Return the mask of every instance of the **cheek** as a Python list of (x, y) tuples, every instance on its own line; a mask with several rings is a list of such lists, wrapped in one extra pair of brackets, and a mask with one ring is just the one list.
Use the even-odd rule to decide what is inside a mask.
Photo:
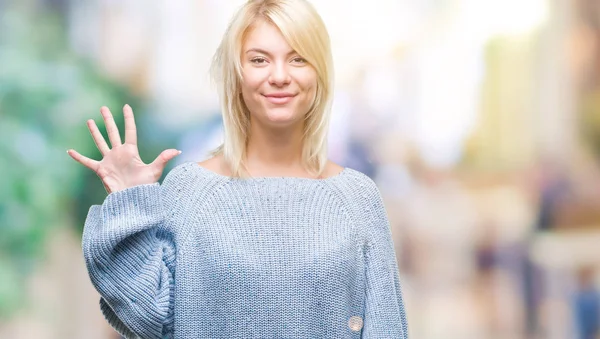
[(317, 76), (315, 72), (313, 71), (309, 71), (311, 72), (306, 72), (299, 77), (299, 82), (303, 89), (310, 98), (314, 97), (316, 93), (317, 83)]
[(242, 69), (242, 75), (246, 84), (248, 88), (259, 88), (264, 82), (268, 81), (269, 73), (267, 68), (257, 68), (250, 67)]
[(317, 89), (318, 86), (316, 77), (310, 77), (304, 84), (305, 88), (304, 89), (306, 93), (307, 100), (312, 106), (312, 104), (316, 97)]
[(258, 87), (255, 83), (251, 82), (247, 81), (243, 81), (241, 85), (242, 93), (244, 93), (244, 95), (251, 95), (257, 91)]
[(262, 82), (259, 76), (254, 72), (243, 72), (243, 80), (241, 83), (241, 88), (242, 96), (247, 106), (254, 106), (254, 102), (258, 100), (257, 96), (261, 87)]

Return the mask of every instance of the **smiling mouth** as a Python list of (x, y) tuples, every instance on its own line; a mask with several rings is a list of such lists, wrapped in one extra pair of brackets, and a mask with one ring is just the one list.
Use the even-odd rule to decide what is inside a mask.
[(262, 95), (271, 103), (281, 105), (281, 104), (285, 104), (291, 101), (295, 96), (296, 95)]

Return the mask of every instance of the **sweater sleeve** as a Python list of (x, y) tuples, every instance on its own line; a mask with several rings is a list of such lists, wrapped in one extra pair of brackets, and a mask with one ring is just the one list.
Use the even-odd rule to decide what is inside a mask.
[(362, 339), (394, 338), (403, 339), (408, 338), (407, 322), (402, 294), (397, 261), (389, 222), (380, 192), (374, 182), (369, 179), (363, 195), (364, 200), (364, 212), (366, 216), (367, 234), (367, 245), (365, 251), (367, 268), (366, 277), (367, 290), (366, 294), (364, 324)]
[(172, 336), (173, 315), (175, 256), (175, 247), (171, 238), (165, 230), (165, 212), (161, 198), (161, 187), (159, 183), (135, 186), (109, 194), (102, 205), (91, 206), (85, 222), (82, 240), (83, 253), (89, 276), (92, 283), (100, 295), (100, 309), (109, 324), (118, 332), (126, 338), (160, 338)]

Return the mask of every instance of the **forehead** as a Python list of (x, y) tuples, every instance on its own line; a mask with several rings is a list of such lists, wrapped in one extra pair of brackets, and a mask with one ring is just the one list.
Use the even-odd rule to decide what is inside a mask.
[(259, 49), (267, 51), (271, 53), (289, 53), (292, 49), (284, 37), (276, 26), (263, 20), (259, 20), (250, 27), (245, 35), (243, 42), (243, 48), (244, 52), (250, 49)]

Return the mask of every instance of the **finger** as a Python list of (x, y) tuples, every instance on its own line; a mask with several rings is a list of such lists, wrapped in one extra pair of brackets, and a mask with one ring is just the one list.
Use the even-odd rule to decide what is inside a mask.
[(87, 122), (88, 129), (89, 129), (95, 143), (101, 154), (104, 156), (110, 149), (104, 138), (98, 128), (94, 120), (90, 118)]
[(181, 151), (174, 149), (170, 149), (162, 152), (150, 165), (154, 167), (156, 171), (162, 173), (167, 163), (175, 157), (182, 153), (181, 152)]
[(95, 160), (86, 157), (71, 149), (72, 150), (67, 150), (67, 153), (75, 160), (80, 163), (84, 166), (94, 171), (96, 173), (99, 165), (99, 162)]
[(135, 122), (133, 112), (130, 106), (126, 104), (123, 109), (125, 125), (125, 144), (137, 145), (137, 134)]
[(105, 122), (106, 127), (108, 136), (110, 141), (113, 148), (121, 145), (121, 141), (118, 129), (115, 122), (113, 117), (110, 111), (107, 107), (103, 106), (101, 109), (101, 113)]

